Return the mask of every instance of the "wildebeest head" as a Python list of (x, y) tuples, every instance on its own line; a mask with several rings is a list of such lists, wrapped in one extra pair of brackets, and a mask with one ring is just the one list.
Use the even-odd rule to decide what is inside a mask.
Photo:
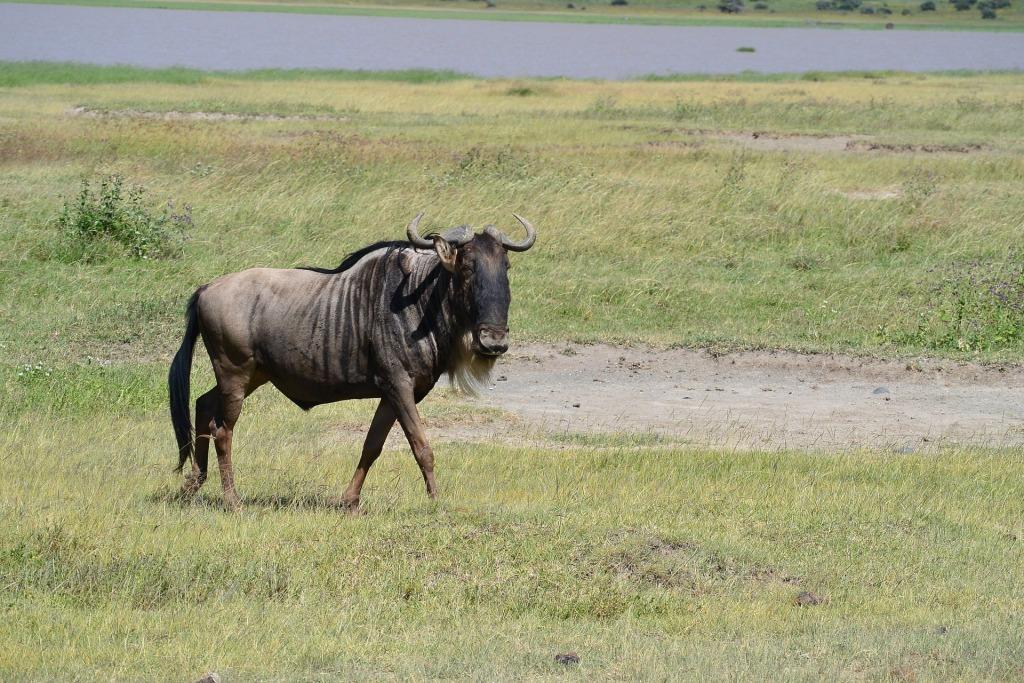
[(486, 226), (482, 232), (475, 233), (467, 227), (453, 228), (442, 235), (433, 233), (421, 238), (418, 232), (418, 225), (423, 213), (414, 218), (407, 228), (407, 236), (412, 244), (421, 248), (435, 250), (444, 268), (454, 276), (460, 315), (471, 328), (473, 354), (496, 358), (508, 349), (508, 311), (511, 298), (507, 272), (509, 267), (507, 251), (525, 251), (532, 247), (536, 239), (536, 231), (528, 221), (513, 214), (526, 230), (527, 234), (524, 240), (516, 243), (492, 225)]

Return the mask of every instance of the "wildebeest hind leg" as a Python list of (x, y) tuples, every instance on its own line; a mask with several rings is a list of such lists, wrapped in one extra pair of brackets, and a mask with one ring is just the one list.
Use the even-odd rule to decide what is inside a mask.
[(395, 412), (386, 398), (380, 400), (364, 442), (361, 457), (351, 481), (343, 495), (341, 501), (342, 505), (352, 510), (356, 510), (359, 505), (361, 490), (368, 471), (380, 454), (388, 435), (396, 420)]
[(403, 383), (390, 387), (387, 396), (390, 400), (420, 469), (426, 485), (427, 493), (430, 498), (436, 498), (437, 494), (434, 473), (434, 459), (432, 450), (427, 440), (425, 430), (417, 408), (413, 388), (410, 383)]
[(213, 421), (212, 435), (216, 449), (223, 492), (223, 500), (225, 508), (231, 511), (239, 511), (242, 506), (235, 489), (232, 464), (232, 441), (234, 428), (240, 414), (244, 399), (267, 380), (257, 377), (253, 374), (243, 373), (228, 375), (215, 366), (215, 371), (218, 376), (219, 402), (219, 410)]
[(241, 410), (241, 406), (244, 396), (240, 393), (235, 394), (221, 395), (222, 412), (214, 418), (214, 428), (212, 433), (215, 443), (223, 492), (223, 503), (225, 508), (230, 511), (237, 511), (241, 509), (241, 503), (235, 489), (231, 456), (233, 431)]
[(182, 490), (182, 494), (187, 498), (195, 495), (207, 479), (209, 442), (215, 416), (218, 412), (219, 396), (219, 391), (215, 387), (198, 398), (196, 402), (195, 423), (195, 438), (191, 472), (186, 475)]

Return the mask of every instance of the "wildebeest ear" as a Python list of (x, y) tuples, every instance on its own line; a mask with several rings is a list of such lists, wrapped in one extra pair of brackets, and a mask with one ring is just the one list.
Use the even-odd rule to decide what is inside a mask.
[(446, 240), (438, 236), (434, 240), (434, 247), (436, 252), (440, 259), (442, 265), (448, 272), (454, 272), (456, 265), (458, 250)]

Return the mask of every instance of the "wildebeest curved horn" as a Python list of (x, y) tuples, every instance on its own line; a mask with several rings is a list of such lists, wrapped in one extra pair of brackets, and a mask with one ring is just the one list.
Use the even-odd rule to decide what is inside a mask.
[(421, 237), (418, 232), (418, 224), (425, 213), (421, 212), (412, 219), (407, 228), (407, 236), (410, 242), (417, 247), (427, 249), (431, 249), (435, 246), (432, 240)]
[(526, 238), (520, 242), (512, 242), (508, 237), (503, 234), (501, 240), (503, 245), (507, 250), (519, 252), (525, 251), (531, 248), (536, 240), (536, 230), (529, 221), (518, 215), (513, 213), (513, 215), (526, 230), (527, 234)]

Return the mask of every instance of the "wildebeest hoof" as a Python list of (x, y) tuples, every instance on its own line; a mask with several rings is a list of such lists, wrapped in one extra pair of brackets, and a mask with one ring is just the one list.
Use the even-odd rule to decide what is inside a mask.
[(350, 499), (340, 498), (337, 503), (338, 508), (348, 514), (356, 516), (365, 514), (365, 512), (360, 505), (360, 498)]
[(243, 508), (242, 504), (238, 497), (233, 495), (234, 496), (225, 496), (223, 501), (224, 509), (229, 512), (240, 512)]
[(181, 493), (182, 496), (187, 499), (192, 498), (199, 490), (205, 481), (205, 477), (200, 477), (190, 474), (186, 476), (182, 486)]

